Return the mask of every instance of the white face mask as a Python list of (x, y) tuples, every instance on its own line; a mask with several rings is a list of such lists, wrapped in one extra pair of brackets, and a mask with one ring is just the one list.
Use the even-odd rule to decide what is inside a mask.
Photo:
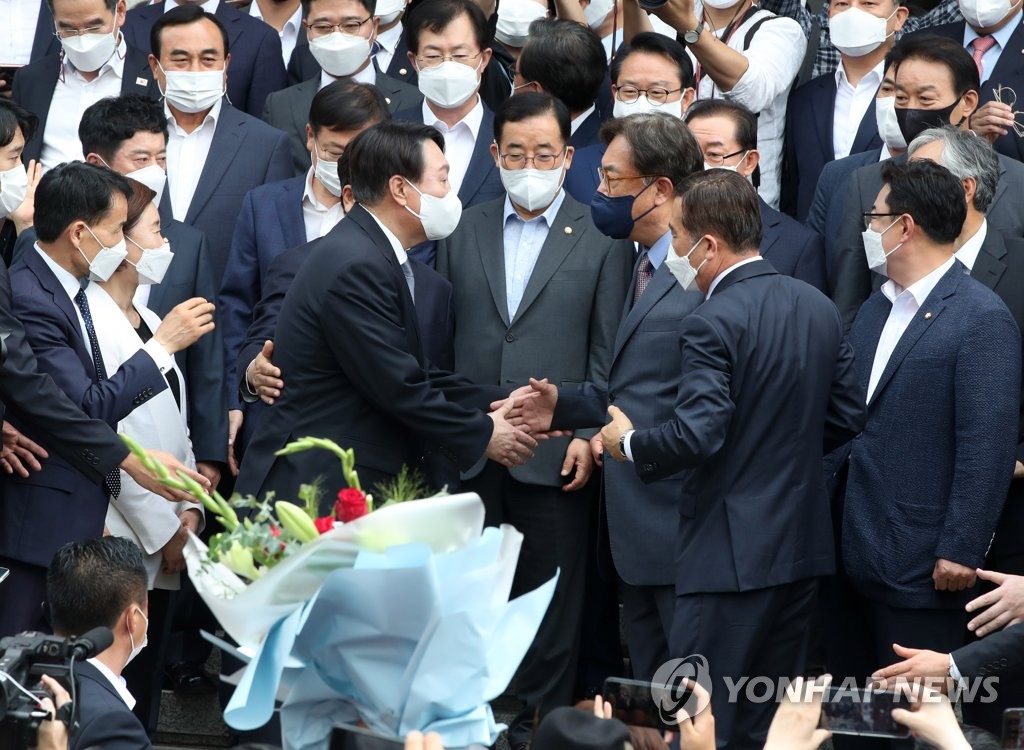
[(155, 195), (152, 202), (155, 206), (159, 207), (162, 195), (166, 182), (166, 173), (162, 168), (155, 164), (127, 173), (124, 176), (137, 181), (154, 191)]
[(961, 12), (968, 24), (977, 29), (983, 29), (991, 27), (997, 24), (1007, 16), (1020, 3), (1009, 0), (958, 0)]
[(829, 32), (832, 43), (841, 53), (853, 57), (860, 57), (875, 51), (890, 35), (887, 31), (888, 21), (896, 11), (887, 18), (881, 18), (856, 7), (851, 7), (829, 19)]
[(7, 171), (0, 172), (0, 218), (4, 218), (18, 208), (24, 201), (27, 195), (28, 183), (27, 171), (24, 165), (20, 162)]
[(342, 187), (338, 173), (338, 168), (337, 163), (323, 158), (318, 149), (318, 145), (314, 137), (314, 150), (316, 157), (316, 162), (314, 168), (314, 175), (327, 190), (336, 197), (341, 197), (342, 191)]
[(502, 43), (510, 47), (519, 48), (523, 47), (529, 35), (529, 26), (535, 20), (546, 17), (547, 8), (532, 0), (501, 0), (496, 25), (495, 38)]
[(448, 193), (442, 198), (423, 193), (406, 179), (407, 184), (421, 196), (420, 212), (416, 213), (406, 204), (406, 209), (420, 220), (427, 239), (433, 241), (444, 239), (451, 235), (458, 225), (461, 218), (463, 208), (456, 191), (450, 189)]
[(704, 238), (702, 237), (692, 246), (687, 254), (681, 257), (675, 254), (674, 249), (666, 255), (665, 263), (668, 269), (685, 291), (690, 291), (696, 288), (696, 281), (700, 270), (707, 261), (706, 257), (695, 270), (688, 259)]
[(386, 26), (394, 22), (404, 10), (406, 5), (405, 0), (382, 0), (376, 5), (375, 14), (379, 19), (380, 26)]
[(891, 250), (887, 252), (883, 249), (882, 236), (901, 220), (898, 216), (884, 231), (878, 232), (868, 228), (862, 234), (866, 259), (870, 269), (882, 275), (887, 275), (887, 258), (901, 247), (903, 243), (899, 244)]
[(146, 623), (146, 633), (142, 642), (138, 645), (136, 645), (132, 633), (129, 622), (128, 632), (131, 645), (131, 651), (125, 665), (126, 666), (136, 658), (148, 644), (148, 619), (141, 609), (138, 609), (139, 614), (142, 616)]
[(652, 103), (645, 94), (640, 94), (634, 102), (624, 102), (615, 97), (613, 107), (613, 118), (621, 118), (640, 113), (665, 113), (679, 118), (683, 118), (682, 106), (683, 100), (681, 96), (679, 100), (672, 102), (666, 102), (660, 105)]
[(364, 65), (370, 55), (371, 47), (370, 40), (360, 36), (347, 34), (336, 31), (325, 36), (309, 40), (309, 48), (312, 55), (328, 74), (335, 77), (343, 77), (352, 75)]
[(509, 170), (499, 164), (500, 178), (512, 202), (528, 211), (534, 211), (550, 206), (562, 185), (564, 177), (564, 165), (548, 170), (528, 168)]
[(100, 246), (100, 250), (90, 262), (79, 246), (78, 251), (89, 264), (89, 279), (106, 283), (127, 255), (126, 243), (124, 236), (115, 246), (107, 247), (102, 244), (90, 228), (86, 226), (87, 230)]
[(737, 5), (736, 0), (703, 0), (703, 5), (714, 9), (721, 10), (733, 7)]
[(187, 71), (166, 71), (158, 64), (166, 79), (166, 89), (162, 92), (169, 104), (184, 113), (198, 113), (212, 108), (223, 96), (226, 90), (225, 69), (195, 72)]
[(125, 238), (144, 252), (138, 263), (127, 262), (135, 268), (138, 273), (140, 285), (151, 285), (160, 284), (163, 280), (170, 264), (175, 254), (170, 250), (169, 243), (165, 240), (160, 247), (147, 249), (132, 240)]
[(65, 55), (76, 69), (83, 72), (93, 72), (98, 70), (113, 56), (117, 48), (118, 30), (116, 26), (111, 33), (85, 34), (77, 35), (59, 40)]
[(583, 9), (586, 21), (591, 28), (596, 30), (603, 23), (605, 19), (612, 10), (615, 0), (591, 0), (589, 5)]
[(895, 111), (895, 96), (876, 98), (875, 102), (876, 122), (879, 135), (890, 151), (895, 150), (906, 149), (908, 145), (899, 126)]
[(418, 87), (423, 96), (438, 107), (445, 108), (453, 108), (462, 105), (477, 93), (480, 82), (477, 72), (480, 62), (474, 68), (455, 61), (446, 61), (434, 68), (422, 68), (418, 70)]

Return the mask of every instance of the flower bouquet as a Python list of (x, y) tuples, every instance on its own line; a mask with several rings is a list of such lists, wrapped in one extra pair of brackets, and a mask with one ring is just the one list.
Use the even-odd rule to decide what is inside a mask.
[(340, 457), (348, 487), (340, 492), (332, 517), (316, 518), (316, 492), (305, 485), (298, 494), (304, 505), (250, 498), (227, 501), (184, 476), (171, 477), (137, 445), (128, 445), (166, 483), (192, 493), (225, 528), (207, 547), (193, 536), (184, 549), (188, 570), (197, 591), (245, 656), (252, 657), (225, 712), (225, 722), (242, 731), (265, 725), (280, 699), (284, 748), (291, 750), (325, 747), (334, 724), (362, 722), (380, 734), (401, 738), (413, 730), (440, 732), (448, 748), (493, 744), (503, 727), (495, 723), (488, 703), (505, 691), (534, 637), (552, 596), (556, 578), (511, 602), (509, 596), (523, 536), (510, 526), (483, 529), (484, 507), (476, 494), (444, 495), (408, 502), (394, 496), (373, 512), (373, 499), (363, 493), (354, 468), (354, 454), (328, 441), (306, 438), (286, 446), (282, 453), (321, 447)]

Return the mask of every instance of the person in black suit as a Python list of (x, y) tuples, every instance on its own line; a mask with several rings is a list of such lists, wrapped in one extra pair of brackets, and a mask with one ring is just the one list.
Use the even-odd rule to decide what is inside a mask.
[[(698, 287), (707, 300), (681, 321), (682, 363), (674, 418), (654, 427), (635, 429), (628, 415), (613, 404), (606, 409), (613, 420), (602, 429), (601, 441), (614, 460), (629, 461), (645, 482), (684, 472), (678, 499), (679, 522), (676, 543), (676, 595), (670, 644), (674, 657), (702, 654), (714, 685), (712, 700), (718, 745), (733, 748), (761, 748), (774, 712), (774, 703), (731, 698), (725, 678), (763, 676), (775, 683), (802, 673), (805, 641), (819, 577), (834, 573), (835, 561), (831, 519), (826, 498), (822, 453), (845, 443), (862, 429), (866, 411), (837, 310), (821, 292), (778, 273), (758, 253), (761, 230), (759, 202), (752, 185), (739, 175), (715, 169), (686, 178), (675, 188), (679, 199), (672, 221), (673, 245), (668, 267), (684, 288)], [(605, 395), (591, 385), (562, 389), (531, 380), (540, 397), (522, 402), (531, 430), (603, 421)]]
[[(697, 102), (687, 111), (686, 122), (703, 150), (706, 169), (728, 169), (750, 179), (758, 165), (756, 116), (741, 105), (721, 98)], [(823, 292), (827, 292), (824, 249), (821, 236), (759, 200), (763, 230), (759, 253), (780, 273), (802, 280)]]
[[(511, 399), (489, 416), (480, 410), (508, 395), (505, 389), (472, 385), (463, 378), (434, 369), (426, 359), (416, 325), (415, 282), (405, 249), (428, 239), (443, 239), (456, 227), (462, 207), (446, 179), (448, 167), (436, 129), (411, 123), (381, 123), (359, 134), (348, 147), (353, 196), (359, 203), (316, 247), (299, 270), (284, 301), (276, 329), (274, 359), (289, 384), (262, 419), (241, 466), (236, 489), (243, 494), (291, 496), (302, 482), (325, 471), (323, 462), (308, 454), (274, 455), (294, 435), (316, 434), (354, 448), (361, 479), (369, 487), (398, 473), (403, 465), (417, 466), (426, 443), (456, 461), (460, 468), (469, 468), (484, 455), (512, 466), (529, 459), (536, 440), (509, 425), (503, 415), (513, 407)], [(341, 466), (326, 467), (325, 487), (343, 487)]]
[(840, 0), (828, 5), (831, 40), (840, 52), (841, 58), (837, 71), (814, 78), (793, 91), (787, 111), (782, 210), (803, 222), (808, 215), (819, 176), (825, 164), (834, 160), (882, 146), (876, 121), (875, 94), (882, 82), (885, 56), (892, 47), (910, 11), (896, 0), (885, 0), (875, 3), (856, 3)]
[(144, 727), (131, 711), (135, 701), (120, 674), (146, 645), (149, 624), (146, 570), (140, 549), (129, 539), (113, 536), (103, 536), (95, 539), (68, 543), (57, 551), (49, 565), (46, 577), (47, 600), (55, 634), (64, 637), (78, 637), (97, 627), (109, 628), (113, 636), (113, 644), (92, 658), (75, 664), (77, 727), (72, 729), (70, 750), (101, 748), (105, 750), (145, 750), (152, 747)]
[(6, 265), (10, 264), (18, 236), (31, 226), (33, 217), (33, 198), (35, 187), (41, 175), (41, 168), (36, 162), (30, 161), (27, 167), (22, 156), (27, 139), (32, 137), (38, 125), (38, 118), (14, 102), (0, 96), (0, 258)]
[[(220, 22), (226, 33), (225, 47), (232, 49), (231, 68), (227, 83), (227, 94), (232, 106), (255, 117), (261, 116), (267, 95), (288, 85), (282, 57), (280, 38), (276, 31), (261, 21), (237, 10), (224, 1), (217, 3), (215, 10), (211, 12)], [(156, 46), (152, 30), (157, 21), (166, 13), (180, 6), (173, 0), (162, 0), (153, 4), (145, 4), (134, 8), (125, 16), (124, 35), (130, 44), (145, 53), (154, 54)]]
[[(40, 160), (46, 170), (62, 162), (83, 158), (77, 131), (78, 119), (85, 108), (103, 98), (126, 93), (137, 93), (159, 98), (160, 94), (148, 65), (145, 50), (129, 42), (122, 32), (125, 21), (125, 0), (50, 0), (62, 51), (47, 56), (19, 70), (13, 80), (13, 99), (36, 115), (40, 122), (35, 134), (26, 145), (24, 158)], [(102, 40), (91, 44), (98, 35)]]

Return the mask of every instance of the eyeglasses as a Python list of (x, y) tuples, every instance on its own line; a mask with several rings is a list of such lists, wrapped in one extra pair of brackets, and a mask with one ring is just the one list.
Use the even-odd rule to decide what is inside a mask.
[(417, 59), (421, 68), (429, 69), (437, 67), (447, 61), (452, 61), (472, 67), (476, 66), (475, 62), (481, 55), (481, 53), (472, 54), (461, 52), (450, 55), (430, 54), (419, 56)]
[(329, 161), (336, 162), (339, 160), (344, 153), (346, 147), (342, 147), (336, 151), (330, 150), (320, 145), (318, 141), (314, 141), (317, 148), (318, 156), (323, 158)]
[(60, 39), (67, 39), (79, 36), (93, 34), (109, 33), (107, 29), (107, 23), (102, 25), (81, 29), (55, 29), (54, 36)]
[(600, 180), (599, 184), (607, 184), (610, 189), (613, 183), (626, 180), (632, 180), (639, 179), (648, 180), (657, 176), (655, 175), (636, 175), (617, 177), (610, 177), (602, 167), (598, 167), (597, 170)]
[(876, 217), (885, 217), (900, 216), (903, 214), (893, 213), (865, 212), (861, 215), (863, 216), (865, 229), (869, 229), (872, 222)]
[(554, 168), (559, 158), (567, 152), (565, 150), (559, 154), (544, 153), (536, 154), (530, 157), (520, 153), (512, 153), (500, 154), (500, 158), (504, 167), (511, 170), (516, 170), (524, 168), (527, 163), (532, 163), (535, 168), (541, 170), (550, 170)]
[(713, 166), (719, 167), (724, 165), (724, 162), (729, 159), (738, 155), (747, 153), (746, 149), (740, 149), (729, 154), (723, 155), (710, 154), (706, 153), (704, 154), (704, 158), (707, 163)]
[(645, 89), (639, 89), (636, 87), (628, 85), (616, 88), (616, 96), (618, 100), (627, 103), (633, 103), (639, 98), (640, 94), (644, 94), (651, 103), (655, 105), (660, 105), (666, 103), (669, 96), (683, 90), (681, 87), (676, 89), (670, 90), (660, 87)]
[(357, 35), (364, 24), (373, 17), (369, 16), (362, 20), (351, 19), (338, 24), (333, 24), (326, 22), (317, 22), (307, 26), (310, 30), (316, 32), (317, 35), (326, 35), (338, 31), (345, 34), (352, 35)]
[(1017, 101), (1017, 96), (1015, 90), (1007, 86), (998, 85), (993, 91), (994, 100), (1008, 106), (1011, 110), (1011, 114), (1014, 119), (1013, 130), (1020, 137), (1024, 137), (1024, 124), (1017, 122), (1017, 116), (1024, 113), (1015, 109)]

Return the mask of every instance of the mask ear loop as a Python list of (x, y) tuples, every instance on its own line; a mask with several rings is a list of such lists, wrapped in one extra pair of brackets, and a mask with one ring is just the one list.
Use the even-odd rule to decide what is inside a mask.
[(1024, 111), (1015, 110), (1017, 96), (1014, 90), (1007, 86), (999, 85), (992, 91), (996, 101), (1009, 106), (1014, 119), (1013, 130), (1020, 137), (1024, 138), (1024, 123), (1019, 122), (1016, 118), (1020, 115), (1024, 115)]

